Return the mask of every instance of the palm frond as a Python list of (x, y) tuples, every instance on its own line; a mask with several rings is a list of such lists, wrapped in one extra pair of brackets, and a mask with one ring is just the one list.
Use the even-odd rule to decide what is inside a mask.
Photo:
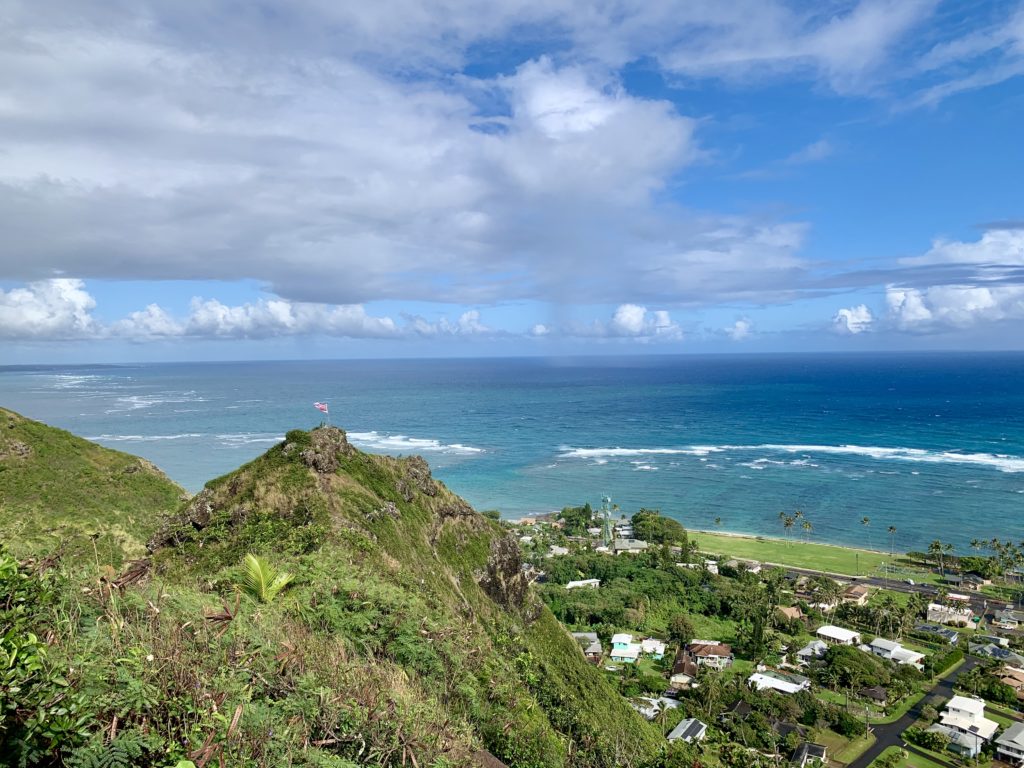
[(264, 559), (250, 553), (245, 556), (245, 570), (243, 574), (241, 587), (244, 592), (254, 599), (260, 602), (270, 602), (292, 581), (293, 575), (284, 572), (280, 573)]

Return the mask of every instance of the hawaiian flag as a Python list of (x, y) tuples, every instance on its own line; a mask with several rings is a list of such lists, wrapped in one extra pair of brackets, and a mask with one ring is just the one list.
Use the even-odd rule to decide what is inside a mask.
[(314, 402), (313, 407), (326, 414), (330, 413), (328, 410), (328, 406), (326, 403), (318, 402)]

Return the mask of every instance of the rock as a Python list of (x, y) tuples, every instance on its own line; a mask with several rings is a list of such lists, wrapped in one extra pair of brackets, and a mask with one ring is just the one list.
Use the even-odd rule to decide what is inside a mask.
[[(23, 458), (28, 457), (32, 452), (32, 447), (18, 440), (8, 440), (0, 449), (0, 458), (12, 457)], [(8, 425), (13, 427), (13, 424)]]
[(524, 605), (529, 589), (529, 580), (523, 570), (520, 550), (516, 538), (511, 534), (492, 541), (485, 574), (480, 580), (480, 584), (484, 591), (497, 603), (507, 609), (519, 609)]
[[(405, 461), (405, 476), (406, 486), (410, 485), (418, 489), (427, 496), (435, 497), (438, 493), (438, 486), (432, 478), (429, 464), (420, 456), (412, 456)], [(407, 501), (411, 501), (411, 497), (407, 497), (408, 487), (403, 490), (401, 481), (399, 481), (398, 490)]]
[(439, 515), (444, 518), (468, 517), (476, 514), (472, 507), (460, 497), (456, 497), (451, 503), (441, 505), (437, 510)]
[[(332, 474), (338, 469), (340, 457), (351, 455), (356, 451), (347, 440), (345, 432), (338, 427), (328, 426), (312, 430), (310, 434), (311, 443), (309, 447), (302, 451), (300, 455), (305, 464), (321, 474)], [(292, 453), (296, 446), (290, 443), (285, 446), (286, 455)]]
[(395, 503), (389, 501), (384, 503), (381, 507), (366, 514), (366, 518), (370, 521), (374, 521), (382, 518), (386, 516), (395, 519), (400, 519), (400, 511)]
[(147, 545), (148, 551), (153, 552), (163, 546), (174, 543), (179, 543), (190, 539), (190, 532), (203, 529), (209, 522), (214, 510), (213, 503), (213, 492), (209, 489), (205, 489), (192, 498), (191, 502), (178, 513), (168, 518), (157, 532), (150, 539)]

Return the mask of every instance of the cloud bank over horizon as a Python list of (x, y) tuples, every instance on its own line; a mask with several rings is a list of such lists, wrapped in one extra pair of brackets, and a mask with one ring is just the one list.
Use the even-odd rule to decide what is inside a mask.
[[(0, 335), (7, 343), (296, 339), (307, 336), (430, 345), (500, 339), (520, 351), (567, 339), (575, 350), (599, 343), (685, 350), (689, 344), (751, 348), (766, 343), (832, 345), (981, 333), (993, 345), (1024, 320), (1024, 211), (1005, 208), (994, 186), (978, 217), (962, 219), (948, 231), (909, 215), (887, 241), (883, 225), (856, 244), (836, 221), (852, 168), (872, 153), (907, 154), (891, 126), (955, 122), (965, 99), (1018, 100), (1024, 65), (1024, 5), (1001, 2), (965, 21), (939, 0), (851, 0), (828, 5), (781, 2), (536, 3), (442, 0), (428, 7), (396, 0), (364, 8), (302, 0), (283, 10), (258, 1), (242, 9), (221, 3), (190, 10), (168, 0), (56, 3), (49, 14), (18, 0), (4, 6), (0, 67)], [(965, 136), (977, 129), (978, 113), (963, 106)], [(183, 306), (175, 285), (204, 284)], [(778, 106), (792, 103), (810, 124), (810, 132)], [(973, 221), (991, 221), (971, 237)]]

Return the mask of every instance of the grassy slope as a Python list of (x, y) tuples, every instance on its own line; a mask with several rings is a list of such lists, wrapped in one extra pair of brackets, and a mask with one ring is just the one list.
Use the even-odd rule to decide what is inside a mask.
[[(161, 753), (182, 758), (201, 744), (214, 744), (232, 765), (413, 765), (441, 767), (479, 765), (479, 749), (488, 750), (514, 768), (644, 766), (664, 742), (584, 660), (573, 640), (534, 596), (502, 606), (480, 584), (495, 573), (513, 587), (521, 576), (517, 557), (495, 561), (491, 550), (503, 531), (430, 478), (423, 462), (366, 455), (348, 447), (338, 429), (288, 433), (288, 441), (234, 472), (210, 482), (204, 492), (173, 514), (155, 537), (152, 578), (118, 593), (72, 588), (59, 616), (80, 615), (77, 627), (63, 627), (51, 658), (75, 671), (65, 673), (84, 701), (98, 738), (114, 722), (123, 731), (138, 727), (163, 735)], [(272, 603), (260, 604), (246, 597), (233, 609), (242, 560), (246, 552), (258, 553), (295, 576), (293, 584)], [(338, 461), (338, 467), (314, 469), (301, 454), (306, 448)], [(135, 702), (131, 680), (143, 680), (152, 701)], [(235, 616), (227, 622), (205, 619), (226, 606)], [(241, 712), (234, 727), (222, 713)]]
[(69, 433), (23, 417), (0, 407), (0, 534), (16, 552), (53, 551), (62, 543), (86, 544), (88, 535), (102, 531), (104, 535), (97, 543), (104, 561), (120, 562), (119, 550), (130, 556), (144, 555), (144, 544), (162, 516), (176, 507), (184, 491), (149, 463), (136, 457), (99, 446)]

